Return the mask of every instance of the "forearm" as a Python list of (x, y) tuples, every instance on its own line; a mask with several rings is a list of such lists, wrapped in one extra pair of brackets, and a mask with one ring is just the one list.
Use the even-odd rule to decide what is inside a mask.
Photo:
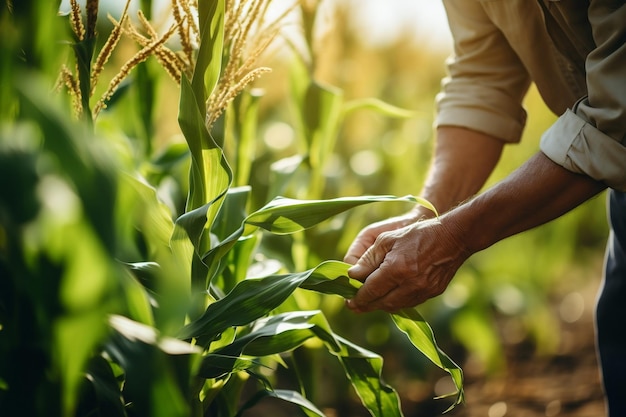
[(444, 213), (476, 194), (482, 187), (493, 170), (499, 159), (502, 152), (503, 142), (488, 135), (475, 131), (458, 127), (444, 126), (437, 129), (436, 146), (430, 170), (421, 195), (435, 206), (439, 213)]
[(607, 186), (586, 176), (573, 173), (554, 163), (542, 153), (538, 153), (508, 177), (476, 198), (448, 213), (442, 221), (459, 229), (461, 240), (471, 253), (482, 250), (507, 237), (543, 224), (560, 216), (602, 191)]

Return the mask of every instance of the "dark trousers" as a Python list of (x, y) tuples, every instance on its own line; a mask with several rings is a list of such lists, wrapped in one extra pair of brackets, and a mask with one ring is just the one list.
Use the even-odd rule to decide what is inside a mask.
[(611, 229), (607, 246), (605, 262), (604, 281), (598, 300), (596, 316), (597, 344), (609, 417), (626, 417), (626, 193), (609, 190), (609, 197), (608, 215)]

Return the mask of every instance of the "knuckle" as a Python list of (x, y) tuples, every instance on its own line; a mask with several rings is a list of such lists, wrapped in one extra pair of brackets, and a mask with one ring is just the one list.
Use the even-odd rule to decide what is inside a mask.
[(393, 237), (393, 232), (387, 231), (379, 234), (376, 238), (374, 243), (376, 246), (380, 246), (386, 248), (392, 246), (395, 239)]
[(363, 296), (364, 297), (371, 300), (379, 298), (383, 296), (386, 292), (386, 290), (380, 286), (374, 285), (363, 285), (359, 291), (360, 292), (361, 292)]
[(398, 311), (399, 307), (398, 307), (397, 303), (391, 300), (383, 300), (380, 304), (380, 309), (385, 311), (387, 312), (391, 312)]

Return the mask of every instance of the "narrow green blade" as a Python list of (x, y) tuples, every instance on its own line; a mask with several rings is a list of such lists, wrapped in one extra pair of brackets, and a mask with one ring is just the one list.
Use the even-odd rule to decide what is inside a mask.
[(298, 232), (309, 228), (337, 214), (362, 205), (377, 202), (408, 202), (420, 204), (437, 213), (435, 207), (429, 202), (422, 198), (408, 195), (403, 197), (389, 196), (369, 196), (347, 197), (325, 200), (301, 200), (281, 197), (277, 197), (262, 208), (248, 216), (246, 220), (247, 227), (244, 234), (252, 233), (258, 227), (276, 234), (286, 234)]

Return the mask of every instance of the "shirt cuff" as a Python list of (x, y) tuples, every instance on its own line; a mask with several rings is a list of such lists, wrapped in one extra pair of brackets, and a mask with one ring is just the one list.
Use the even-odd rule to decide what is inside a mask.
[(573, 111), (568, 109), (544, 134), (541, 139), (540, 146), (543, 153), (554, 162), (571, 171), (586, 175), (598, 181), (604, 182), (607, 186), (620, 191), (626, 191), (626, 147), (615, 139), (605, 134), (580, 117)]
[(439, 111), (435, 119), (434, 127), (449, 126), (462, 127), (487, 134), (506, 143), (519, 143), (524, 127), (525, 116), (522, 121), (520, 121), (507, 117), (496, 114), (488, 109), (465, 107), (458, 106), (453, 108)]

